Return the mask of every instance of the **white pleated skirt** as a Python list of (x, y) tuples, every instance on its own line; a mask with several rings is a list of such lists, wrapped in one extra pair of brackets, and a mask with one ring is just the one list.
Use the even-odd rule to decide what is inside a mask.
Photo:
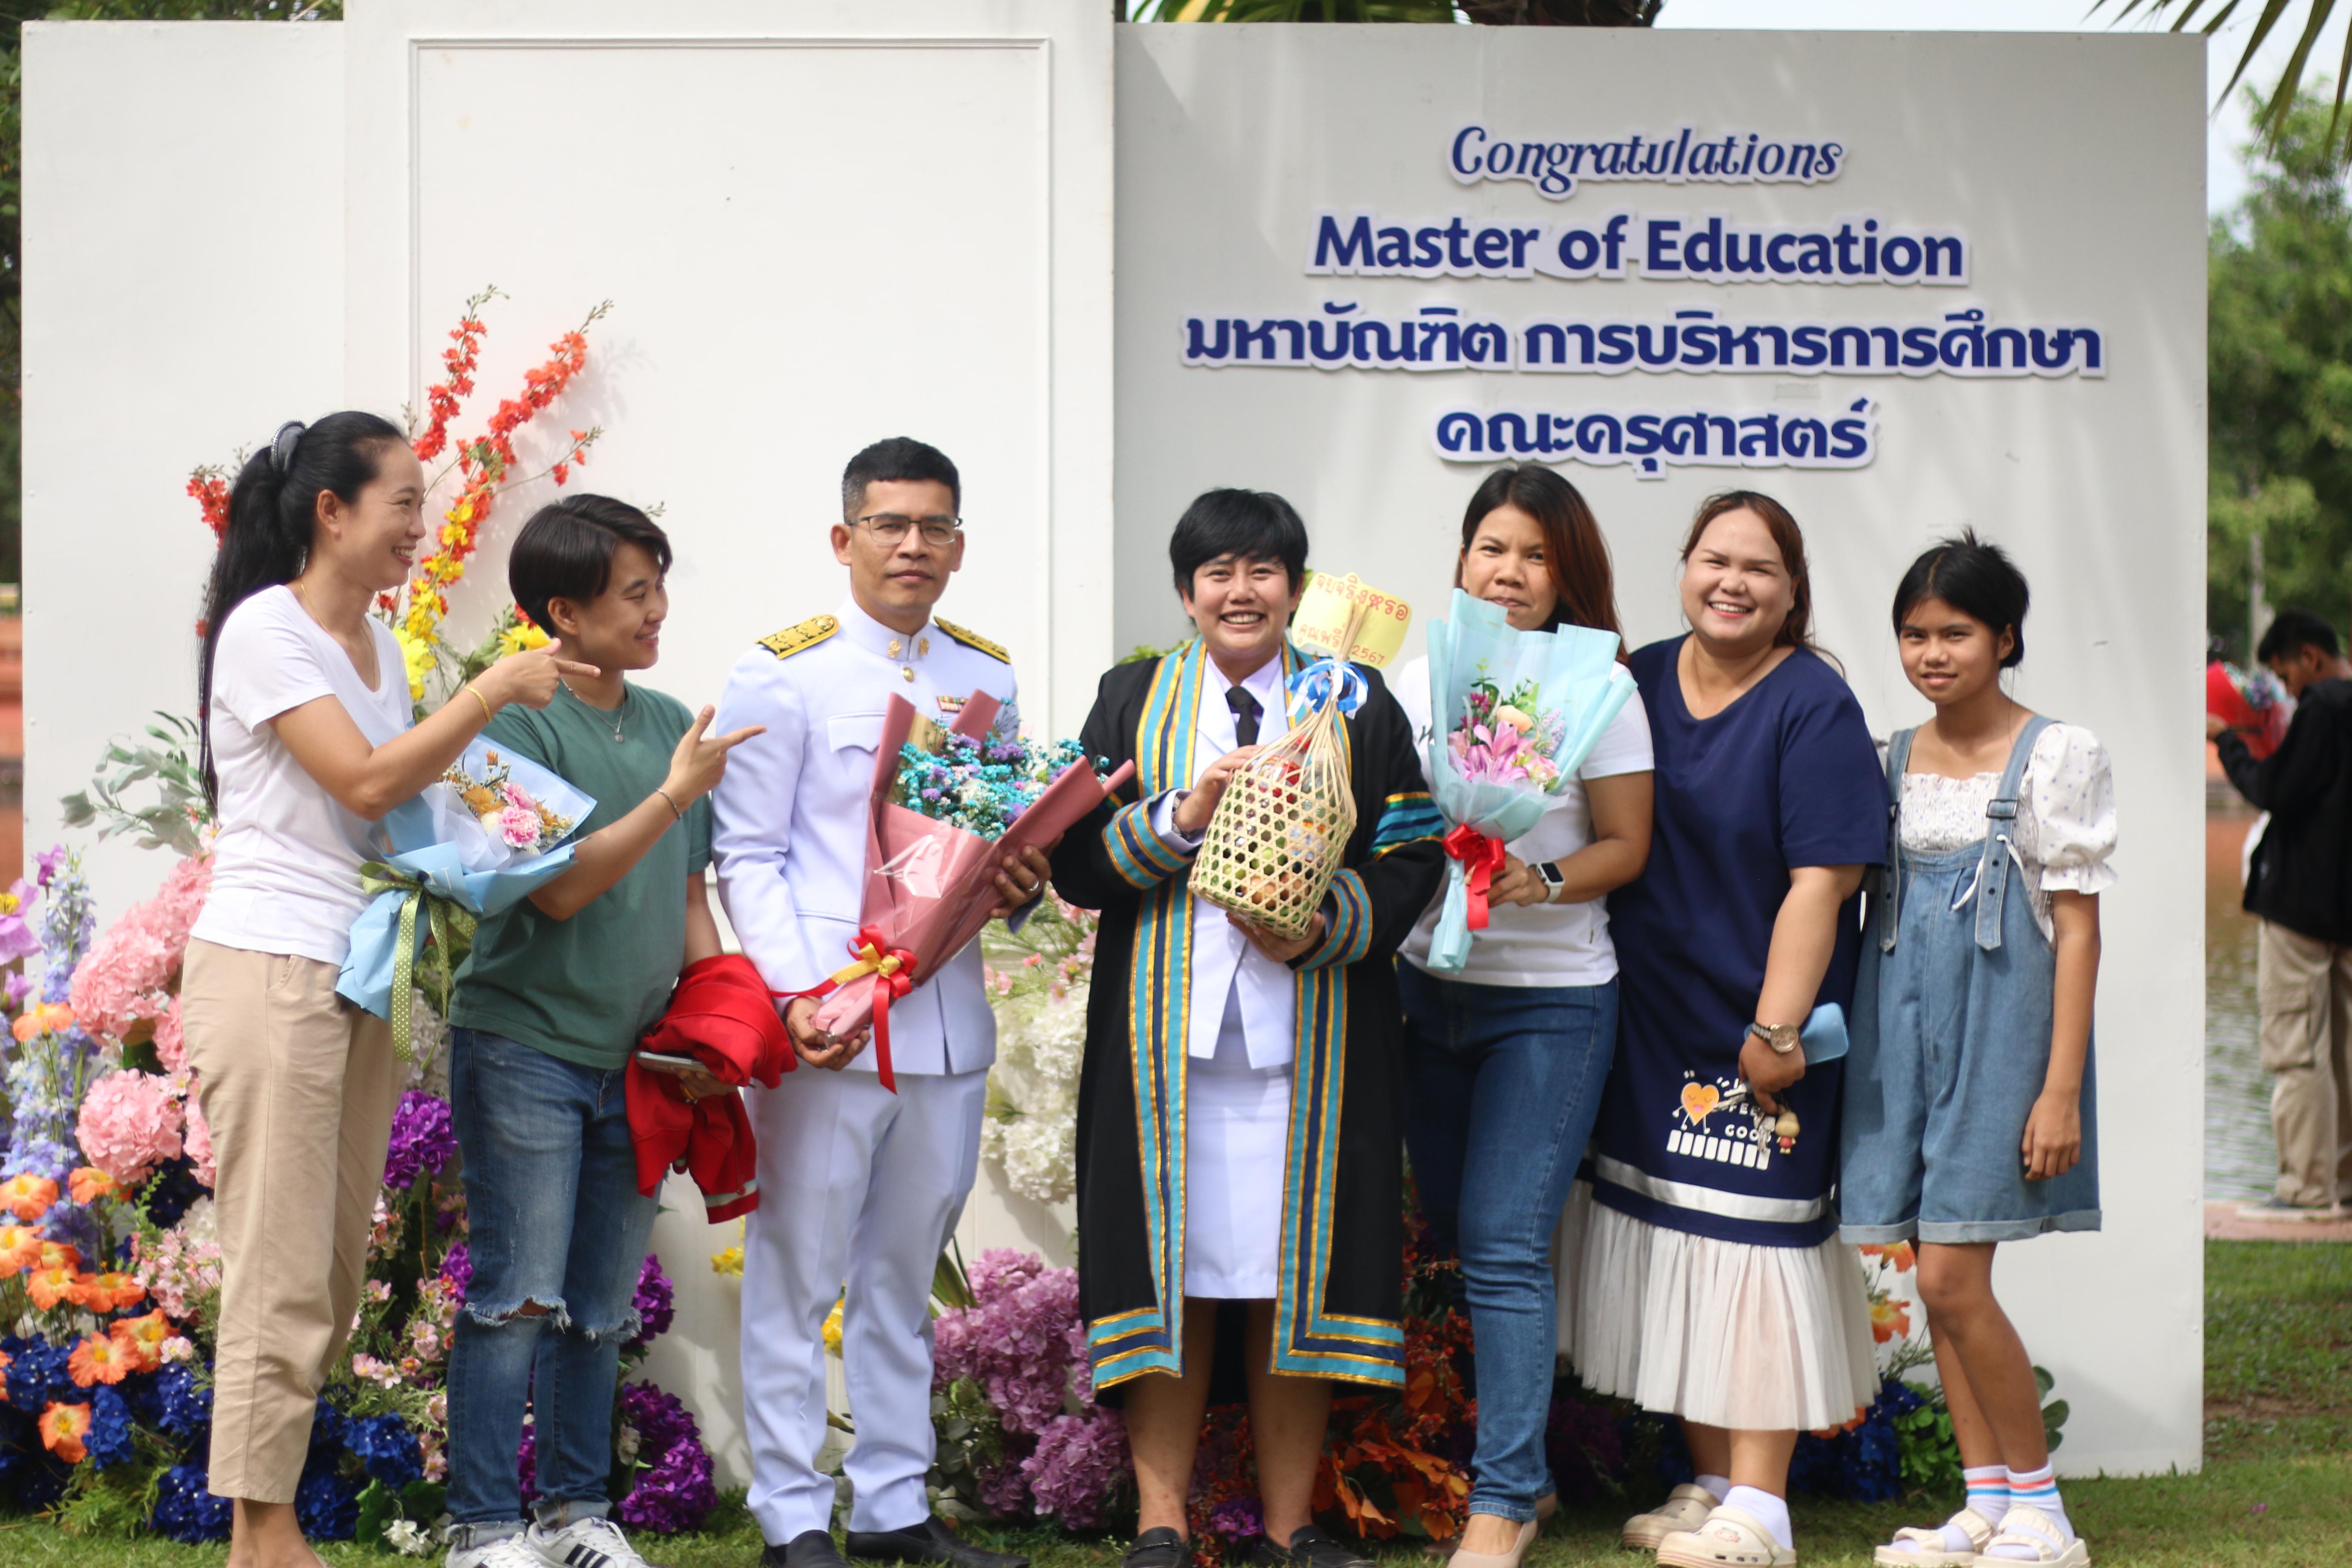
[(1577, 1183), (1563, 1215), (1556, 1248), (1560, 1348), (1588, 1388), (1706, 1426), (1749, 1430), (1820, 1430), (1844, 1426), (1876, 1397), (1878, 1381), (1864, 1276), (1854, 1249), (1833, 1237), (1813, 1248), (1775, 1247), (1706, 1238), (1648, 1224), (1593, 1201), (1590, 1183)]
[(1289, 1067), (1252, 1070), (1222, 1045), (1214, 1062), (1189, 1058), (1185, 1115), (1185, 1182), (1184, 1290), (1189, 1297), (1267, 1300), (1276, 1297), (1293, 1076)]

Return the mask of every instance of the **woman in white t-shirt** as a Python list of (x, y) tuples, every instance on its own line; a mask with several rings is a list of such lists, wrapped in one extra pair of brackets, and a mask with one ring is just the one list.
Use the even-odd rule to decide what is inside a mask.
[[(1640, 875), (1647, 855), (1652, 816), (1651, 736), (1639, 697), (1629, 701), (1537, 825), (1507, 845), (1504, 869), (1492, 879), (1490, 921), (1458, 976), (1444, 979), (1423, 971), (1439, 910), (1434, 902), (1402, 946), (1399, 984), (1407, 1020), (1405, 1133), (1420, 1199), (1442, 1246), (1456, 1247), (1477, 1350), (1478, 1427), (1468, 1518), (1456, 1568), (1502, 1568), (1523, 1556), (1555, 1494), (1545, 1459), (1545, 1433), (1558, 1347), (1550, 1242), (1591, 1130), (1616, 1041), (1616, 963), (1602, 896)], [(1531, 466), (1497, 469), (1482, 483), (1465, 510), (1455, 584), (1475, 596), (1505, 608), (1511, 626), (1525, 630), (1570, 624), (1618, 632), (1609, 552), (1587, 502), (1553, 470)], [(1402, 668), (1391, 685), (1412, 722), (1424, 763), (1433, 721), (1425, 658)]]
[(182, 987), (186, 1049), (217, 1154), (215, 1196), (223, 1269), (209, 1462), (209, 1489), (236, 1500), (232, 1560), (253, 1568), (313, 1568), (293, 1507), (320, 1387), (341, 1354), (360, 1300), (371, 1220), (401, 1084), (388, 1026), (335, 994), (351, 925), (364, 905), (358, 867), (378, 853), (375, 823), (438, 776), (505, 702), (544, 707), (562, 673), (594, 675), (548, 648), (503, 659), (413, 728), (405, 664), (390, 629), (367, 613), (377, 595), (405, 582), (425, 532), (424, 475), (399, 428), (371, 414), (346, 412), (286, 426), (240, 469), (207, 592), (199, 696), (203, 775), (217, 820), (211, 892), (192, 932)]

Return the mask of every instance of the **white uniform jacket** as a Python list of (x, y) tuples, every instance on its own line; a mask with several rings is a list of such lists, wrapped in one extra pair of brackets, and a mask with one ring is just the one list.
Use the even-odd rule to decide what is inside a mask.
[[(775, 991), (807, 991), (852, 961), (849, 943), (856, 933), (865, 867), (866, 811), (886, 700), (895, 693), (943, 724), (975, 689), (987, 692), (1004, 704), (1003, 723), (1018, 726), (1014, 673), (1003, 649), (965, 629), (932, 619), (912, 637), (895, 632), (845, 600), (838, 609), (765, 638), (734, 666), (721, 697), (713, 733), (761, 723), (768, 732), (734, 749), (714, 800), (713, 853), (722, 906), (744, 951)], [(975, 942), (889, 1008), (894, 1068), (900, 1074), (965, 1074), (990, 1068), (994, 1057), (994, 1019), (984, 993), (979, 944)], [(875, 1070), (871, 1047), (850, 1064), (850, 1070)]]

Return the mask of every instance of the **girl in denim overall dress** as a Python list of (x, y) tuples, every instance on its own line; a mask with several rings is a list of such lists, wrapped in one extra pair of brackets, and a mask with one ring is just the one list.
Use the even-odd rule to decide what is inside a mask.
[(2111, 882), (2116, 823), (2107, 757), (2089, 731), (2032, 713), (2001, 690), (1999, 672), (2021, 661), (2028, 585), (2004, 554), (1968, 535), (1941, 542), (1916, 560), (1898, 589), (1893, 614), (1906, 677), (1937, 709), (1928, 724), (1894, 735), (1886, 752), (1891, 833), (1884, 884), (1872, 900), (1854, 1006), (1843, 1116), (1842, 1237), (1859, 1244), (1917, 1243), (1919, 1287), (1967, 1479), (1967, 1504), (1940, 1528), (1906, 1529), (1874, 1554), (1879, 1564), (2088, 1563), (2088, 1550), (2068, 1523), (2050, 1470), (2037, 1385), (2028, 1352), (1990, 1288), (1995, 1246), (2054, 1231), (2097, 1229), (2099, 1221), (2090, 1035), (2099, 949), (2097, 892)]

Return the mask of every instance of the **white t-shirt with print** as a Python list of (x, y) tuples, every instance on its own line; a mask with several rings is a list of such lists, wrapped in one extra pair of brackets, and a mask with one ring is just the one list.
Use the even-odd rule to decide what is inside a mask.
[[(1475, 934), (1465, 969), (1445, 978), (1480, 984), (1518, 987), (1593, 986), (1613, 979), (1618, 970), (1604, 899), (1572, 904), (1492, 905), (1488, 928)], [(1592, 751), (1535, 826), (1506, 847), (1512, 855), (1528, 863), (1561, 860), (1593, 842), (1585, 780), (1654, 770), (1652, 741), (1643, 703), (1635, 693), (1602, 733)], [(1403, 666), (1388, 683), (1412, 724), (1417, 758), (1425, 775), (1432, 719), (1426, 656)], [(1425, 965), (1443, 900), (1443, 889), (1401, 946), (1402, 956), (1418, 965)]]
[(223, 627), (215, 658), (209, 723), (219, 793), (212, 888), (191, 935), (217, 945), (247, 951), (299, 955), (341, 965), (347, 954), (349, 928), (369, 901), (359, 882), (359, 865), (380, 853), (375, 825), (346, 810), (305, 770), (277, 735), (270, 721), (323, 695), (337, 699), (372, 746), (380, 746), (411, 727), (412, 710), (403, 655), (389, 628), (371, 617), (380, 686), (371, 691), (343, 649), (281, 584), (260, 591), (234, 607)]

